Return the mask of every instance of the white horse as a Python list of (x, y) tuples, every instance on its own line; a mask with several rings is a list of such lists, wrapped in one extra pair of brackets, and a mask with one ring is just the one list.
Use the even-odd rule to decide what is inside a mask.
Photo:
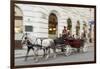
[[(32, 35), (25, 33), (22, 37), (22, 41), (21, 42), (22, 46), (26, 46), (27, 48), (27, 52), (25, 58), (25, 62), (27, 59), (28, 55), (31, 49), (32, 50), (33, 50), (34, 55), (34, 59), (36, 59), (36, 54), (37, 56), (36, 51), (37, 49), (34, 44), (35, 44), (36, 37)], [(33, 38), (33, 39), (32, 40), (32, 38)]]
[[(44, 38), (40, 39), (42, 38), (36, 38), (34, 35), (30, 34), (25, 34), (22, 39), (22, 44), (24, 44), (28, 47), (26, 56), (25, 60), (27, 60), (28, 52), (29, 54), (30, 49), (32, 49), (34, 53), (34, 57), (36, 60), (37, 61), (38, 61), (38, 57), (37, 54), (38, 56), (38, 51), (41, 50), (43, 50), (44, 54), (43, 53), (43, 57), (45, 57), (45, 59), (49, 59), (48, 58), (50, 55), (50, 48), (52, 48), (55, 56), (55, 47), (54, 40), (52, 39), (47, 38), (43, 39)], [(25, 38), (27, 37), (31, 44), (29, 48), (29, 45), (27, 43), (26, 39)]]

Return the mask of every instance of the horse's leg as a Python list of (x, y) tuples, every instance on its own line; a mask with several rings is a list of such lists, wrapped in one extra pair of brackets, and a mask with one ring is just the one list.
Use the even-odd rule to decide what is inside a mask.
[(32, 46), (32, 48), (34, 55), (34, 61), (36, 58), (36, 56), (34, 48)]
[(30, 48), (28, 46), (27, 52), (25, 58), (25, 62), (27, 60), (28, 54), (30, 50)]
[(34, 56), (35, 62), (38, 62), (39, 58), (38, 57), (38, 52), (39, 48), (35, 48), (37, 49), (34, 51)]
[(50, 49), (52, 48), (49, 48), (49, 52), (48, 53), (50, 57)]
[(57, 48), (53, 47), (53, 57), (56, 58), (56, 49)]
[(43, 53), (44, 51), (43, 57), (45, 57), (45, 48), (43, 48)]
[(49, 49), (45, 48), (45, 56), (44, 56), (47, 61), (47, 53), (48, 51), (47, 50)]
[(43, 49), (45, 50), (44, 52), (44, 56), (46, 59), (48, 52), (48, 48)]
[(48, 48), (48, 53), (50, 56), (50, 48)]
[(64, 48), (62, 46), (61, 51), (62, 52), (64, 52)]
[(34, 48), (32, 46), (33, 54), (34, 52)]
[(46, 48), (46, 55), (45, 59), (47, 60), (49, 58), (50, 54), (50, 48)]

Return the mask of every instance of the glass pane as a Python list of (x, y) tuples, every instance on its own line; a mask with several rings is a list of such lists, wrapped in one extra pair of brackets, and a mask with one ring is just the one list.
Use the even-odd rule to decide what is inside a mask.
[(25, 26), (25, 31), (28, 32), (33, 32), (33, 27), (31, 26)]

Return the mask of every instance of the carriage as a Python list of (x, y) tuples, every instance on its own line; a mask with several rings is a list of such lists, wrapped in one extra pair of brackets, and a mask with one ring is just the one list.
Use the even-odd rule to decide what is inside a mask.
[(87, 52), (88, 45), (87, 47), (86, 43), (86, 39), (85, 38), (81, 39), (83, 38), (79, 39), (81, 38), (74, 38), (70, 37), (66, 38), (61, 37), (59, 38), (58, 38), (54, 40), (56, 45), (55, 46), (56, 48), (61, 47), (59, 48), (63, 50), (60, 51), (65, 52), (63, 53), (67, 56), (71, 55), (72, 52)]
[[(63, 52), (64, 55), (67, 56), (71, 55), (73, 51), (82, 52), (86, 52), (87, 50), (86, 42), (85, 39), (80, 39), (70, 38), (66, 38), (60, 37), (55, 39), (43, 38), (36, 38), (36, 40), (31, 42), (34, 42), (30, 45), (33, 46), (30, 48), (32, 48), (34, 52), (35, 54), (35, 60), (38, 56), (37, 57), (37, 52), (41, 49), (44, 51), (43, 58), (48, 59), (50, 55), (50, 49), (52, 49), (53, 53), (53, 57), (55, 58), (57, 54), (56, 50), (58, 49), (62, 50), (60, 51)], [(29, 51), (28, 49), (25, 59), (26, 59), (28, 55)], [(36, 50), (33, 49), (34, 48), (36, 48)], [(37, 58), (36, 63), (38, 60)], [(33, 39), (32, 36), (31, 38)], [(29, 37), (28, 35), (27, 37)]]

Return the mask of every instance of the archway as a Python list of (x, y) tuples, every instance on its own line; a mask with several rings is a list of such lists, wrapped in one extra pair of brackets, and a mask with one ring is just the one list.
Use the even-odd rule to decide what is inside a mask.
[(71, 34), (72, 31), (72, 22), (70, 18), (68, 18), (67, 21), (67, 31), (68, 29)]
[(76, 36), (79, 36), (80, 32), (80, 23), (81, 22), (77, 21), (76, 28)]
[(52, 12), (49, 16), (49, 20), (48, 29), (49, 38), (53, 38), (57, 36), (57, 24), (58, 26), (57, 16), (53, 13)]
[(20, 8), (19, 7), (15, 5), (15, 33), (17, 33), (18, 34), (23, 32), (22, 28), (23, 24), (22, 20), (23, 22), (23, 19), (22, 12)]
[(14, 26), (15, 38), (15, 49), (19, 48), (17, 49), (22, 48), (21, 43), (21, 39), (19, 38), (20, 36), (23, 32), (23, 16), (22, 11), (16, 4), (15, 7), (14, 13), (15, 19)]
[(83, 37), (87, 38), (86, 37), (87, 29), (87, 26), (85, 22), (83, 25)]

